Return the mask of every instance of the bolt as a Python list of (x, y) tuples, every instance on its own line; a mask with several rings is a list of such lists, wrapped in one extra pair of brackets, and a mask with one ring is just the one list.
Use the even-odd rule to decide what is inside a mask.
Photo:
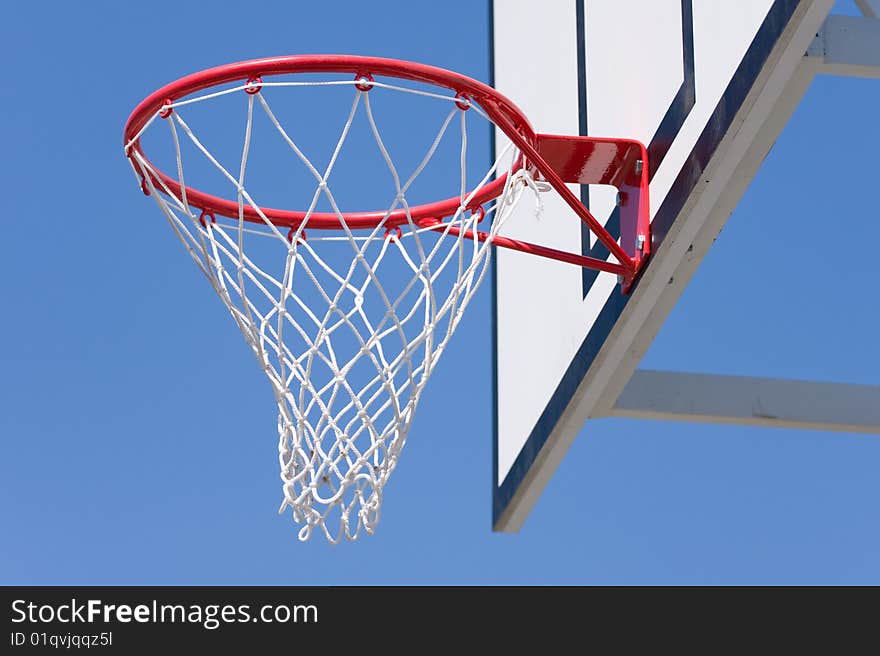
[(643, 251), (645, 246), (646, 240), (646, 236), (641, 234), (637, 236), (637, 240), (636, 244), (639, 251)]
[(635, 172), (637, 175), (641, 175), (643, 168), (643, 162), (641, 159), (637, 159), (635, 163)]

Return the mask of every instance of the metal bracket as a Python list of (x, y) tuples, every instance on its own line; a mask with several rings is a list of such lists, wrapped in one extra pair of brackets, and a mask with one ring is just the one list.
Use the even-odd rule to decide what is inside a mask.
[[(621, 231), (619, 248), (623, 250), (628, 261), (620, 261), (629, 268), (622, 281), (623, 293), (629, 293), (651, 251), (648, 160), (646, 147), (636, 140), (538, 134), (537, 152), (563, 183), (610, 185), (618, 189)], [(609, 242), (616, 246), (616, 241), (602, 226), (598, 228), (585, 220), (584, 214), (590, 211), (570, 192), (562, 197), (607, 247)], [(615, 254), (614, 248), (608, 250)]]

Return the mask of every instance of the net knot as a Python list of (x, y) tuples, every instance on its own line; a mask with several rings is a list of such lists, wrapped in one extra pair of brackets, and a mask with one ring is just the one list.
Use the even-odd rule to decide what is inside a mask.
[[(511, 186), (522, 186), (530, 189), (533, 193), (535, 201), (534, 216), (539, 220), (543, 215), (543, 203), (541, 194), (553, 188), (549, 184), (543, 181), (535, 179), (533, 170), (526, 168), (521, 168), (512, 175), (510, 179)], [(519, 194), (515, 193), (507, 194), (505, 201), (508, 205), (515, 205), (519, 200)]]

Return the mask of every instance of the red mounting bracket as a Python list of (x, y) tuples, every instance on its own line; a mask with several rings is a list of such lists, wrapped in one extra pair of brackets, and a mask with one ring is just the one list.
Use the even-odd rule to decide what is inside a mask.
[[(618, 188), (621, 217), (620, 245), (631, 264), (634, 275), (650, 251), (649, 181), (647, 151), (643, 144), (634, 140), (587, 137), (571, 137), (538, 134), (538, 151), (541, 157), (565, 183), (610, 185)], [(564, 187), (563, 198), (592, 230), (590, 213), (568, 188)], [(612, 237), (603, 229), (597, 232), (597, 237), (614, 253)], [(541, 173), (547, 178), (546, 172)]]
[[(513, 249), (568, 262), (587, 268), (616, 273), (620, 278), (622, 291), (625, 295), (631, 291), (649, 256), (651, 248), (649, 189), (649, 165), (646, 146), (632, 139), (540, 134), (529, 131), (523, 121), (514, 119), (497, 104), (485, 103), (492, 119), (505, 133), (525, 157), (525, 165), (538, 173), (561, 197), (617, 261), (611, 262), (496, 236), (493, 245)], [(619, 244), (566, 184), (587, 184), (610, 185), (617, 187), (619, 195), (621, 233)]]
[[(536, 157), (529, 157), (529, 162), (555, 190), (618, 261), (623, 293), (629, 292), (651, 251), (648, 160), (645, 146), (636, 140), (537, 134)], [(617, 188), (620, 211), (620, 243), (616, 241), (566, 185), (566, 183), (610, 185)], [(580, 255), (582, 267), (597, 268), (595, 259)]]
[[(636, 140), (537, 134), (534, 149), (525, 139), (519, 139), (517, 145), (526, 157), (526, 164), (554, 189), (615, 258), (616, 262), (595, 258), (498, 235), (491, 237), (493, 246), (515, 250), (588, 268), (618, 274), (622, 293), (629, 294), (651, 252), (648, 160), (645, 146)], [(618, 188), (618, 205), (620, 209), (620, 241), (614, 238), (566, 184), (587, 184), (610, 185)], [(476, 237), (482, 241), (490, 239), (489, 233), (476, 232)], [(442, 226), (453, 234), (458, 234), (458, 228)], [(437, 218), (424, 223), (443, 225)], [(467, 230), (466, 237), (474, 236)]]

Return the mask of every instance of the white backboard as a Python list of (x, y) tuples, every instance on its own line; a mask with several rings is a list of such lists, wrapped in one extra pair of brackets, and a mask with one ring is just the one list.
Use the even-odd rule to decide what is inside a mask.
[[(639, 139), (648, 146), (653, 244), (653, 255), (637, 287), (629, 296), (622, 295), (615, 276), (497, 248), (494, 281), (495, 322), (495, 428), (493, 521), (496, 530), (517, 530), (575, 437), (583, 430), (586, 418), (607, 414), (778, 134), (777, 123), (787, 117), (786, 90), (834, 0), (554, 0), (538, 3), (521, 0), (494, 0), (492, 13), (494, 86), (525, 110), (537, 132)], [(530, 203), (521, 203), (502, 231), (504, 235), (605, 259), (609, 256), (558, 197), (545, 193), (543, 215), (537, 219)], [(594, 186), (578, 190), (584, 202), (613, 235), (617, 229), (614, 189)], [(497, 135), (497, 148), (504, 147), (503, 136)]]

